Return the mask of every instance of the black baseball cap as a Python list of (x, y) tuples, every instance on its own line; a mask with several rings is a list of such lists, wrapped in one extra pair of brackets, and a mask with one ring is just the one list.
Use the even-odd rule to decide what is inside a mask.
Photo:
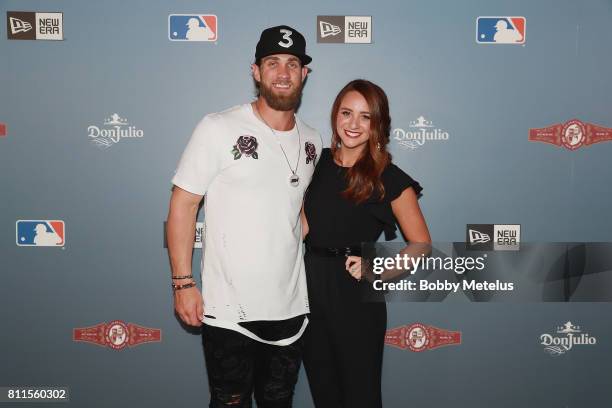
[(296, 30), (286, 25), (282, 25), (265, 29), (262, 33), (256, 47), (255, 60), (258, 61), (264, 57), (275, 54), (288, 54), (293, 55), (299, 58), (304, 66), (312, 62), (312, 58), (306, 54), (306, 42), (304, 36)]

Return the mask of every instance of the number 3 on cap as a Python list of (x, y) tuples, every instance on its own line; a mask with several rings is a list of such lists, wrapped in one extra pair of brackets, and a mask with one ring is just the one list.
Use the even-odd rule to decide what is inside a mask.
[(288, 42), (279, 41), (278, 44), (283, 47), (286, 48), (290, 48), (293, 44), (293, 40), (289, 37), (292, 35), (292, 31), (287, 29), (280, 29), (280, 33), (284, 34), (283, 35), (282, 39), (287, 41)]

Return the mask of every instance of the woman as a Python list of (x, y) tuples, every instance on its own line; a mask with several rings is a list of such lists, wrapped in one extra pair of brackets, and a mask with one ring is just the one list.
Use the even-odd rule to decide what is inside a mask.
[(386, 307), (384, 302), (371, 303), (361, 302), (361, 292), (367, 280), (361, 281), (361, 259), (359, 255), (361, 242), (376, 242), (383, 230), (387, 240), (394, 238), (395, 226), (397, 222), (408, 241), (431, 243), (429, 233), (417, 201), (421, 188), (419, 184), (391, 162), (391, 157), (386, 148), (389, 141), (390, 120), (387, 96), (381, 88), (367, 80), (354, 80), (345, 86), (336, 97), (331, 113), (332, 135), (331, 149), (324, 148), (305, 199), (302, 221), (307, 250), (305, 259), (311, 315), (305, 338), (304, 362), (316, 408), (371, 408), (382, 407), (381, 388), (381, 376), (384, 339), (386, 328)]

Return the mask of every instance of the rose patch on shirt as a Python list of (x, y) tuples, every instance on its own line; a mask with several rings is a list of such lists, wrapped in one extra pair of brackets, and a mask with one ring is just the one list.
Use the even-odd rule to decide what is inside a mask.
[(305, 142), (306, 163), (308, 164), (312, 161), (314, 167), (317, 156), (316, 149), (316, 148), (314, 144), (310, 142)]
[(258, 159), (257, 151), (258, 145), (257, 139), (253, 136), (247, 135), (243, 135), (238, 138), (231, 152), (234, 156), (234, 160), (240, 159), (243, 155), (247, 157), (251, 157), (255, 159)]

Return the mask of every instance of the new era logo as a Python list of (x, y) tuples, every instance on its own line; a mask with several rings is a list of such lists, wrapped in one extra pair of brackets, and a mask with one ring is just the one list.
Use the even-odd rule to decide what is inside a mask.
[(325, 38), (329, 36), (334, 36), (340, 34), (342, 30), (339, 26), (335, 25), (332, 24), (321, 20), (320, 22), (319, 20), (319, 25), (321, 38)]
[(32, 29), (32, 25), (29, 22), (18, 19), (13, 17), (9, 17), (10, 28), (12, 34), (16, 34), (29, 31)]
[(63, 40), (63, 13), (59, 12), (7, 12), (7, 38), (11, 40)]
[(469, 229), (469, 241), (471, 244), (480, 243), (485, 243), (490, 241), (490, 237), (489, 235), (475, 230)]
[(372, 16), (317, 16), (317, 42), (322, 43), (372, 43)]
[(468, 224), (466, 231), (466, 249), (487, 251), (496, 250), (520, 250), (520, 224)]

